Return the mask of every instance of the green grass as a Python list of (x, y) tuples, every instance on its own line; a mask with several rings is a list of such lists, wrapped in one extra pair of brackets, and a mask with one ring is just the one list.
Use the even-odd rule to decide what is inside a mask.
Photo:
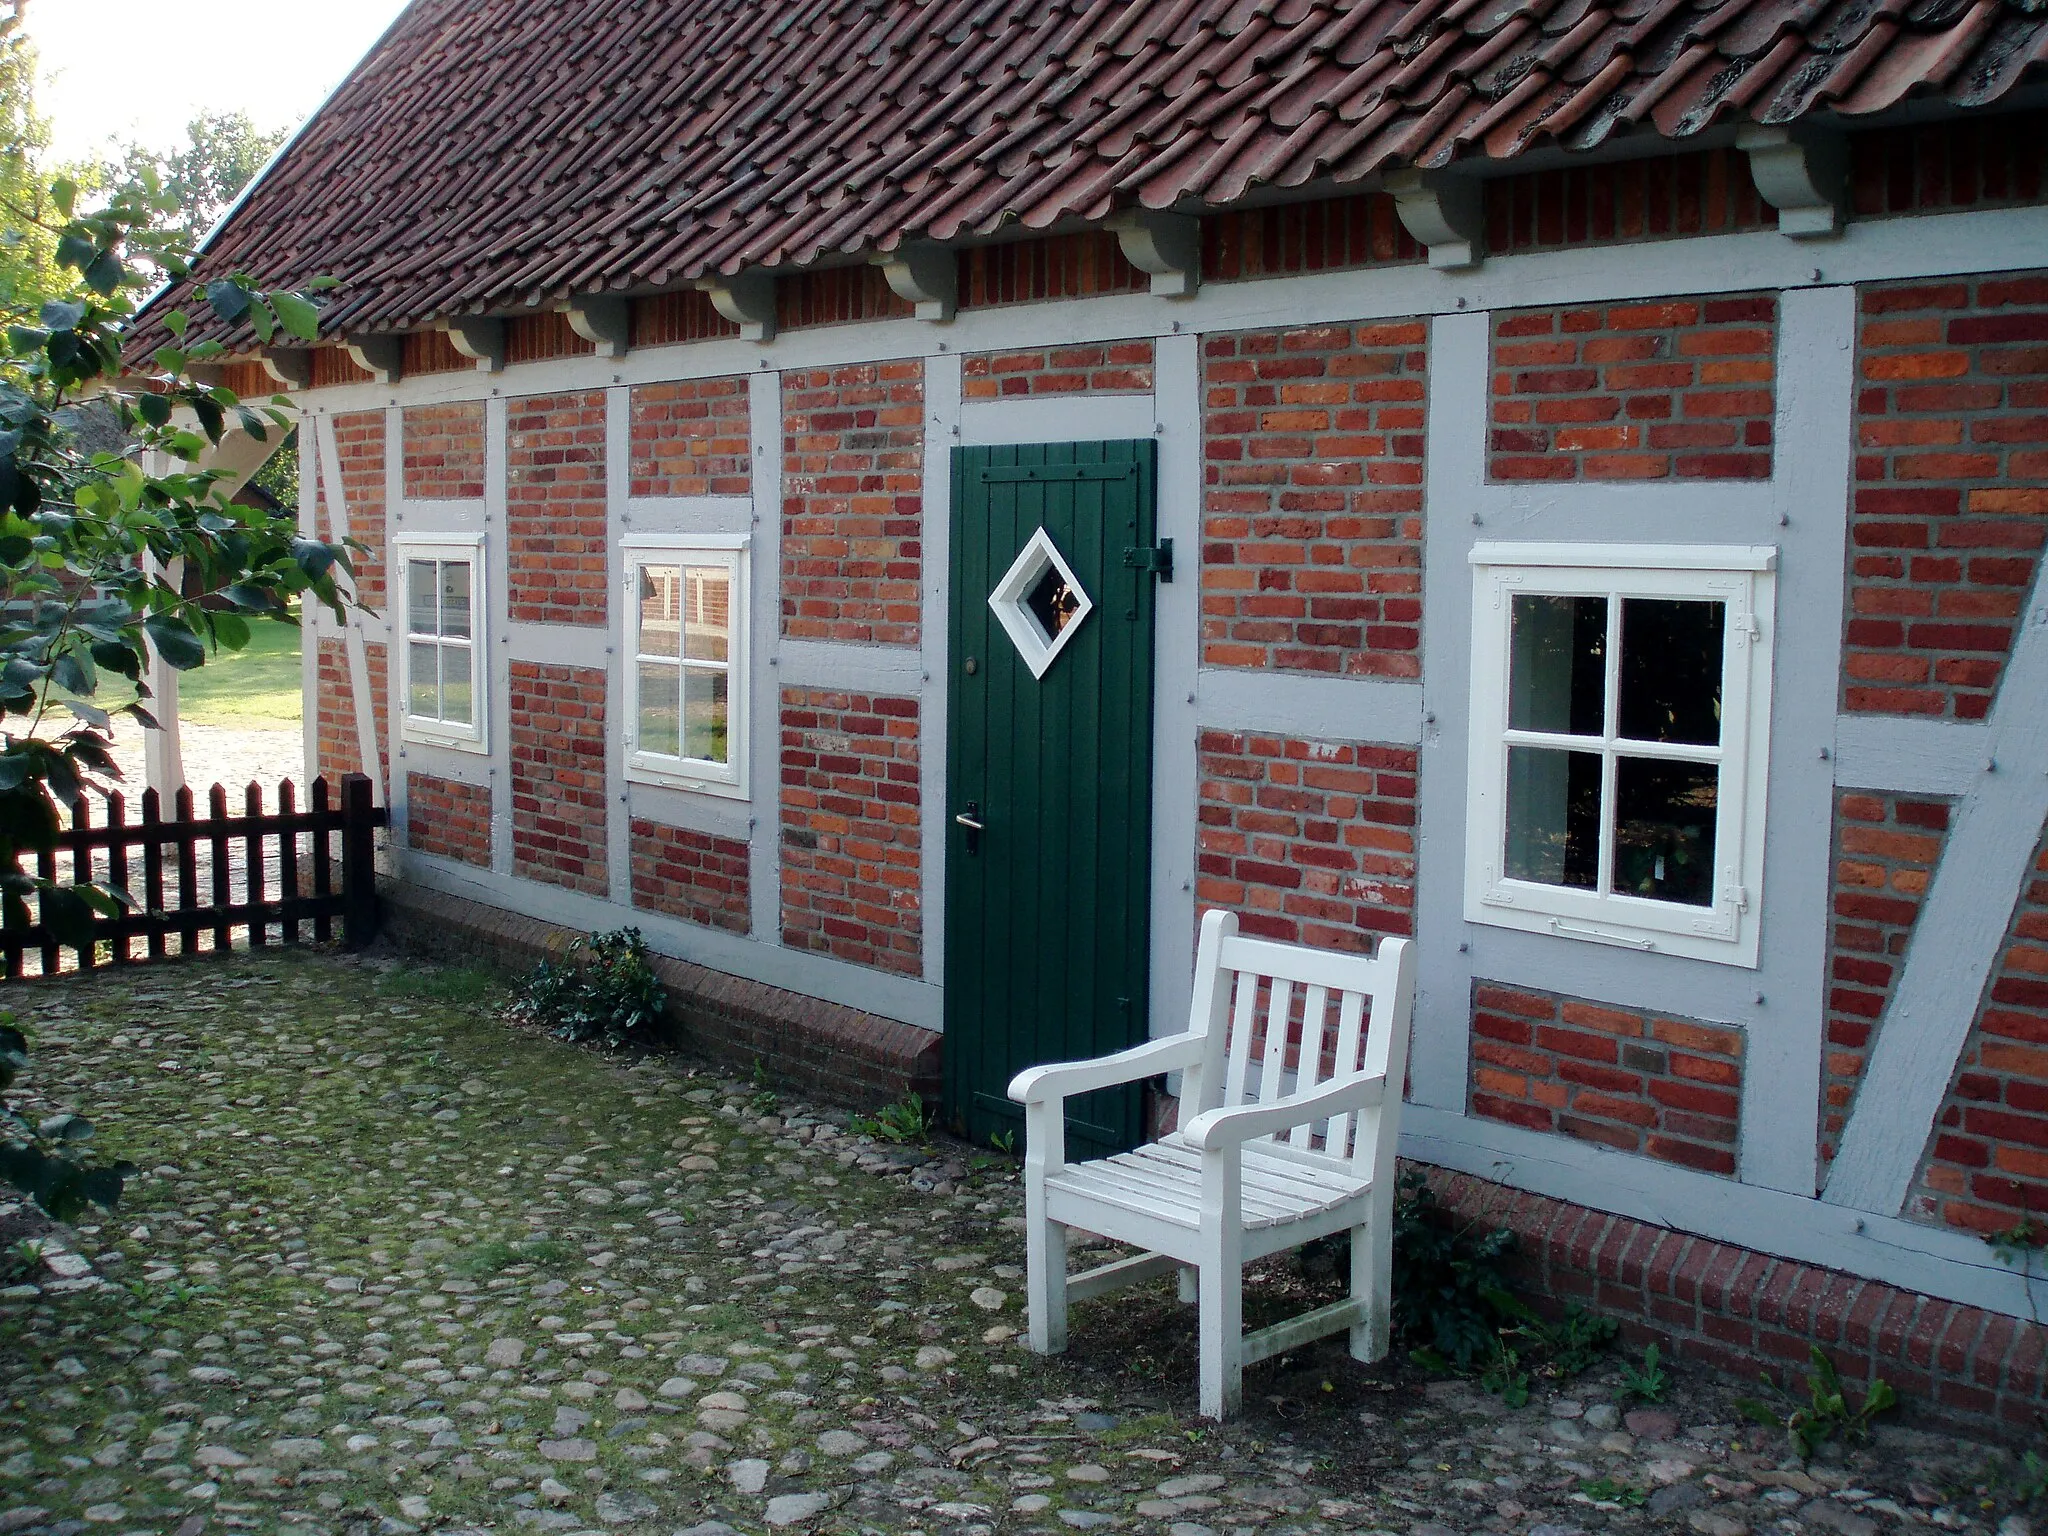
[(249, 644), (239, 652), (224, 649), (210, 653), (204, 665), (179, 676), (179, 711), (181, 720), (204, 725), (264, 728), (296, 726), (302, 718), (300, 629), (281, 620), (252, 620)]

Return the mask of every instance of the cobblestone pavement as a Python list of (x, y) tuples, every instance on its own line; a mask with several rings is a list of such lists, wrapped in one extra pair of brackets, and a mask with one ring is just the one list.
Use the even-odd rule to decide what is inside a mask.
[[(1904, 1427), (1802, 1466), (1777, 1436), (1738, 1421), (1727, 1382), (1681, 1373), (1661, 1408), (1621, 1402), (1618, 1356), (1514, 1410), (1470, 1385), (1348, 1362), (1336, 1341), (1252, 1372), (1246, 1418), (1220, 1430), (1192, 1418), (1193, 1320), (1166, 1284), (1077, 1308), (1070, 1356), (1043, 1362), (1018, 1347), (1023, 1262), (1014, 1164), (956, 1148), (928, 1156), (853, 1135), (843, 1114), (812, 1111), (674, 1059), (608, 1060), (503, 1023), (495, 986), (475, 974), (297, 951), (73, 978), (11, 989), (35, 1042), (33, 1086), (99, 1117), (106, 1149), (143, 1167), (117, 1217), (85, 1223), (0, 1293), (0, 1533), (257, 1531), (397, 1536), (423, 1530), (530, 1532), (916, 1532), (934, 1536), (1098, 1530), (1179, 1536), (1303, 1536), (1334, 1531), (1559, 1536), (1642, 1530), (1883, 1536), (1904, 1527), (2025, 1536), (2009, 1456)], [(1252, 1313), (1312, 1301), (1316, 1281), (1282, 1267), (1253, 1290)]]
[[(186, 778), (203, 815), (211, 785), (218, 782), (228, 787), (230, 808), (239, 815), (244, 787), (253, 781), (263, 785), (266, 805), (275, 805), (277, 782), (287, 777), (300, 787), (300, 805), (306, 804), (303, 735), (297, 727), (212, 726), (183, 722), (179, 731)], [(140, 798), (147, 785), (144, 749), (145, 728), (130, 716), (115, 718), (113, 754), (124, 777), (115, 786), (126, 798), (132, 815), (139, 815)]]

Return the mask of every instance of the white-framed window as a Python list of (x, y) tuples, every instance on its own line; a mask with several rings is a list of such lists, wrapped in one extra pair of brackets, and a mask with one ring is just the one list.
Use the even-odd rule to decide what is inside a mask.
[(745, 536), (697, 535), (630, 541), (625, 547), (627, 675), (626, 758), (628, 778), (742, 798), (746, 794), (747, 606), (747, 541)]
[(410, 740), (480, 752), (488, 750), (486, 716), (489, 691), (484, 667), (488, 652), (483, 643), (483, 622), (487, 612), (483, 536), (406, 536), (395, 541), (399, 564), (397, 592), (402, 603), (398, 618), (404, 629), (399, 651), (403, 736)]
[(1475, 571), (1465, 917), (1472, 921), (1751, 967), (1757, 964), (1771, 683), (1775, 550), (1765, 547), (1486, 543), (1470, 553)]

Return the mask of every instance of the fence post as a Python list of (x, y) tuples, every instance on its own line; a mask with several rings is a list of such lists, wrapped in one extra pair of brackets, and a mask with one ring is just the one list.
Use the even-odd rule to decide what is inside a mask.
[(371, 781), (363, 774), (347, 774), (342, 780), (342, 865), (344, 941), (348, 949), (362, 949), (374, 939), (380, 922), (374, 865), (374, 814)]

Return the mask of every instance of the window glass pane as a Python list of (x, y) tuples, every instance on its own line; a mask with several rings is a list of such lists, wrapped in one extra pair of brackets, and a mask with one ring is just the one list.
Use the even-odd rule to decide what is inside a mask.
[(672, 757), (681, 755), (679, 723), (679, 681), (677, 671), (673, 665), (645, 661), (638, 663), (638, 747), (641, 752)]
[(684, 614), (685, 655), (691, 659), (721, 661), (728, 660), (730, 624), (730, 575), (725, 569), (692, 567), (685, 571)]
[(447, 638), (470, 638), (471, 580), (471, 564), (467, 561), (440, 562), (441, 634)]
[(690, 758), (719, 763), (728, 763), (728, 674), (723, 671), (707, 671), (692, 668), (684, 671), (686, 737), (683, 754)]
[(1618, 734), (1633, 740), (1716, 745), (1720, 740), (1723, 639), (1726, 605), (1713, 601), (1633, 598), (1622, 601)]
[(1512, 596), (1512, 621), (1509, 722), (1514, 729), (1583, 735), (1603, 734), (1607, 598), (1519, 594)]
[(436, 598), (437, 571), (439, 562), (428, 559), (415, 559), (408, 562), (408, 628), (412, 634), (431, 635), (438, 633)]
[(440, 648), (442, 676), (442, 718), (451, 723), (466, 725), (473, 723), (472, 649), (468, 646), (445, 645)]
[(678, 567), (648, 565), (640, 568), (638, 598), (640, 630), (637, 648), (642, 655), (672, 657), (679, 654), (678, 644), (680, 628), (682, 572)]
[(1598, 873), (1602, 757), (1598, 753), (1510, 746), (1507, 767), (1505, 874), (1510, 878), (1585, 889), (1596, 888)]
[(434, 644), (414, 641), (409, 644), (409, 697), (406, 710), (413, 716), (428, 719), (439, 719), (438, 658), (439, 647)]
[(1718, 781), (1716, 765), (1621, 757), (1617, 763), (1613, 888), (1614, 892), (1705, 907), (1712, 905)]

